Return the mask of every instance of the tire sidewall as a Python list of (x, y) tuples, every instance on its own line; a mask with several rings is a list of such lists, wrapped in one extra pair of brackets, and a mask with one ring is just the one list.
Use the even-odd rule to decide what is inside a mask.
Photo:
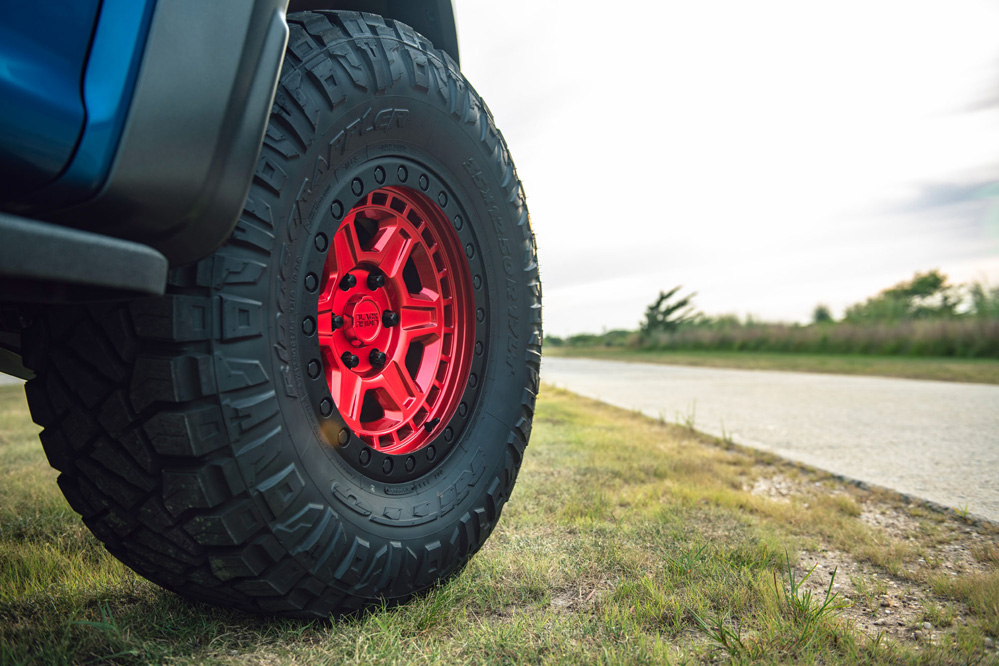
[[(508, 455), (513, 429), (522, 417), (525, 390), (536, 391), (537, 376), (524, 360), (535, 329), (528, 272), (534, 261), (531, 244), (524, 240), (526, 212), (521, 199), (509, 197), (510, 185), (496, 157), (506, 157), (501, 141), (490, 150), (480, 123), (490, 122), (486, 113), (452, 112), (447, 99), (424, 91), (409, 89), (404, 77), (383, 95), (372, 98), (360, 90), (332, 110), (313, 98), (318, 109), (314, 140), (293, 160), (284, 160), (285, 178), (277, 204), (270, 204), (276, 238), (264, 298), (277, 309), (265, 330), (268, 362), (284, 431), (280, 453), (305, 477), (288, 509), (273, 519), (280, 529), (283, 518), (306, 506), (328, 506), (344, 528), (345, 544), (354, 539), (394, 541), (417, 552), (429, 542), (451, 539), (458, 523), (491, 502), (493, 524), (512, 485), (518, 463)], [(373, 166), (395, 162), (422, 170), (449, 191), (448, 217), (457, 210), (465, 223), (462, 239), (471, 238), (475, 256), (469, 261), (473, 272), (482, 276), (481, 287), (474, 290), (476, 306), (486, 314), (476, 325), (476, 339), (485, 343), (473, 371), (479, 384), (465, 424), (447, 454), (424, 475), (398, 483), (373, 478), (348, 465), (340, 451), (339, 434), (345, 426), (335, 409), (326, 417), (321, 400), (332, 399), (323, 378), (309, 377), (308, 363), (319, 356), (317, 338), (302, 333), (301, 321), (316, 314), (316, 296), (303, 286), (305, 276), (325, 253), (316, 250), (318, 235), (331, 241), (339, 223), (331, 212), (337, 203), (348, 211), (360, 198), (352, 185), (367, 180), (360, 197), (376, 186), (370, 182)], [(282, 83), (298, 81), (295, 71), (284, 73)], [(479, 545), (470, 536), (466, 544), (466, 556)], [(306, 85), (286, 94), (315, 94)], [(445, 569), (455, 570), (463, 561), (456, 557)], [(355, 436), (347, 449), (361, 446)], [(471, 114), (478, 122), (462, 122)]]

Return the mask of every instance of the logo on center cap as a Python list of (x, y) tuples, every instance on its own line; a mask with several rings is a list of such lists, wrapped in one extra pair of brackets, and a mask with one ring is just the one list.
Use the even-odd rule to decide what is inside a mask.
[(347, 332), (348, 336), (365, 343), (369, 343), (376, 338), (381, 329), (380, 321), (381, 315), (379, 308), (374, 302), (368, 299), (357, 302), (350, 313), (351, 323)]
[(378, 325), (378, 318), (377, 314), (371, 313), (356, 313), (354, 321), (354, 325), (359, 328), (365, 328)]

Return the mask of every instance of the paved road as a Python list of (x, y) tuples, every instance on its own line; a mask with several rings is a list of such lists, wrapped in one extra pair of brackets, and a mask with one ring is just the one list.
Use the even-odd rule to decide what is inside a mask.
[(622, 407), (641, 410), (646, 415), (682, 422), (692, 413), (697, 429), (720, 437), (723, 428), (737, 443), (761, 449), (854, 479), (883, 486), (955, 508), (965, 507), (978, 516), (999, 522), (999, 386), (823, 374), (718, 369), (545, 357), (542, 368), (542, 381)]

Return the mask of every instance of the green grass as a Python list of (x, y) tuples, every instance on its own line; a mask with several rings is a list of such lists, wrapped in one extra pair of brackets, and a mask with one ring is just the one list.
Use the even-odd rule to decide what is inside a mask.
[(600, 359), (693, 366), (764, 370), (775, 370), (892, 377), (992, 384), (999, 384), (999, 359), (981, 359), (925, 358), (920, 357), (732, 351), (652, 351), (602, 347), (545, 347), (545, 355), (557, 357), (583, 357)]
[[(736, 663), (954, 664), (995, 662), (995, 653), (983, 652), (985, 631), (993, 631), (995, 563), (984, 548), (980, 573), (924, 581), (940, 593), (940, 604), (969, 604), (959, 628), (933, 645), (889, 641), (857, 632), (843, 617), (830, 580), (811, 594), (803, 586), (805, 570), (794, 567), (799, 549), (824, 544), (855, 554), (880, 572), (912, 569), (926, 543), (898, 541), (860, 522), (858, 505), (883, 498), (855, 488), (845, 497), (825, 491), (825, 478), (764, 456), (729, 447), (684, 428), (671, 426), (546, 387), (539, 402), (534, 432), (517, 487), (496, 532), (459, 576), (403, 607), (374, 609), (360, 617), (323, 622), (300, 622), (251, 617), (185, 601), (135, 576), (105, 553), (63, 501), (28, 418), (19, 386), (0, 388), (0, 663), (334, 664), (535, 663), (575, 664)], [(810, 494), (781, 503), (747, 492), (759, 476), (778, 472), (806, 480)], [(962, 521), (934, 514), (921, 519), (934, 526), (933, 543), (943, 543), (966, 527)], [(927, 612), (936, 619), (942, 605)]]

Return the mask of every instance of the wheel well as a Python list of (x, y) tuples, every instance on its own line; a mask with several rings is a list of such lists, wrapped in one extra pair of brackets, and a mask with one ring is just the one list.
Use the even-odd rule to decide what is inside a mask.
[(367, 12), (398, 20), (410, 26), (429, 39), (438, 48), (445, 50), (455, 61), (460, 63), (457, 35), (452, 0), (291, 0), (287, 12), (293, 12), (326, 9), (346, 10)]

